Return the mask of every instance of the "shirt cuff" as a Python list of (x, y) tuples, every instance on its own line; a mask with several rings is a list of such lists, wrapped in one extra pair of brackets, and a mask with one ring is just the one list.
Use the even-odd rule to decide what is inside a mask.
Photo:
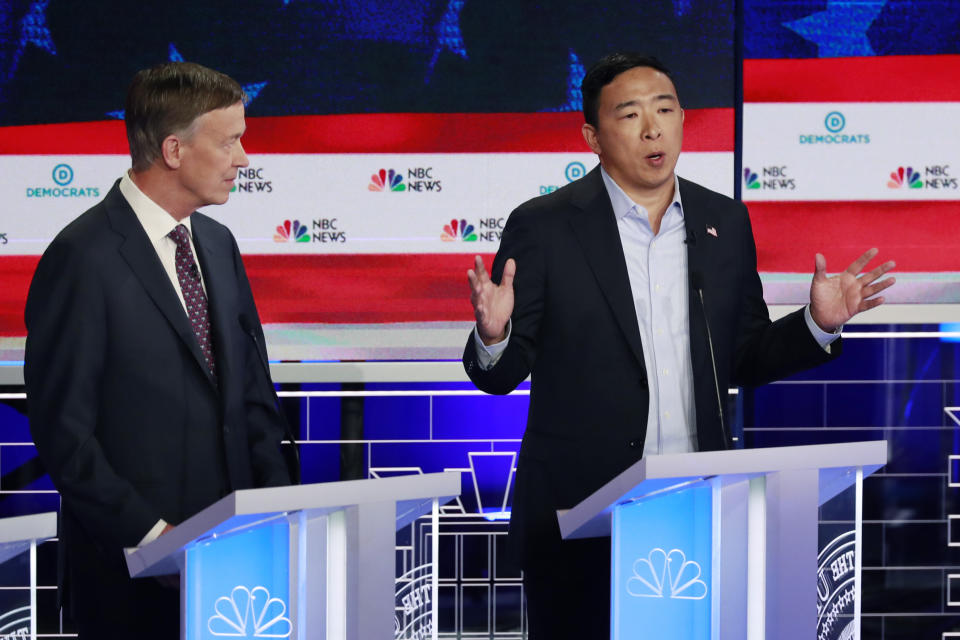
[(141, 547), (155, 540), (160, 536), (167, 524), (163, 519), (160, 519), (136, 546)]
[(809, 304), (804, 307), (804, 315), (807, 326), (812, 335), (820, 346), (828, 353), (831, 353), (830, 344), (839, 338), (843, 327), (839, 327), (835, 332), (831, 333), (823, 331), (812, 318)]
[(508, 344), (512, 328), (512, 320), (508, 320), (505, 337), (502, 341), (489, 346), (484, 344), (480, 337), (476, 325), (474, 331), (474, 339), (476, 347), (478, 364), (482, 370), (488, 370), (495, 366)]

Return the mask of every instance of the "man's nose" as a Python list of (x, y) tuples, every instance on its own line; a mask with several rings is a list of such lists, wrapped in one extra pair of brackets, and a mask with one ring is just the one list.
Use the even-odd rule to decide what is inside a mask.
[(235, 166), (245, 167), (249, 166), (249, 160), (247, 155), (241, 143), (238, 141), (236, 149), (237, 149), (236, 156), (234, 163)]
[(652, 140), (658, 139), (662, 134), (662, 128), (657, 120), (651, 117), (645, 117), (643, 125), (642, 134), (645, 139)]

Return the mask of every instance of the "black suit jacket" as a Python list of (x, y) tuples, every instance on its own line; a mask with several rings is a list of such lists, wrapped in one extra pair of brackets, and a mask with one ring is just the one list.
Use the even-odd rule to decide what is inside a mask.
[(62, 497), (61, 546), (68, 554), (93, 554), (110, 569), (124, 571), (122, 548), (136, 545), (161, 518), (175, 525), (235, 489), (287, 484), (290, 478), (278, 449), (283, 427), (252, 337), (241, 326), (242, 315), (262, 343), (262, 331), (236, 242), (226, 227), (197, 212), (191, 216), (194, 242), (207, 289), (218, 381), (210, 378), (186, 314), (149, 238), (116, 184), (106, 197), (60, 232), (42, 256), (30, 287), (25, 315), (27, 330), (25, 373), (31, 431), (40, 457)]
[[(530, 374), (531, 390), (528, 420), (518, 463), (510, 532), (514, 549), (522, 559), (559, 537), (555, 510), (572, 507), (643, 456), (649, 397), (641, 338), (615, 216), (598, 167), (580, 180), (520, 206), (508, 217), (491, 277), (499, 283), (506, 259), (516, 259), (515, 301), (510, 342), (495, 366), (484, 371), (478, 363), (473, 334), (468, 339), (462, 361), (476, 387), (491, 393), (508, 393)], [(719, 386), (725, 397), (728, 386), (759, 385), (825, 361), (839, 353), (839, 342), (834, 342), (829, 356), (809, 333), (801, 309), (771, 324), (762, 293), (751, 226), (745, 205), (680, 178), (680, 191), (688, 237), (688, 267), (691, 280), (697, 279), (705, 300), (706, 315), (692, 281), (689, 290), (690, 339), (699, 450), (714, 450), (729, 447), (722, 435), (705, 320), (712, 331)]]

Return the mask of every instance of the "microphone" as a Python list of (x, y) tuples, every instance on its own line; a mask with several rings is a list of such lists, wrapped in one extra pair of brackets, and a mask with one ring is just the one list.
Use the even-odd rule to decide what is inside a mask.
[(693, 230), (689, 230), (685, 239), (684, 240), (684, 244), (691, 246), (696, 246), (696, 234)]
[(195, 262), (192, 262), (190, 266), (190, 273), (191, 277), (195, 280), (199, 280), (200, 278), (199, 270)]
[(725, 448), (729, 448), (729, 442), (726, 431), (722, 397), (719, 385), (713, 342), (704, 298), (702, 274), (698, 271), (692, 271), (690, 274), (690, 282), (693, 289), (697, 292), (704, 318), (705, 325), (712, 368), (713, 378), (718, 406), (718, 412), (722, 437)]
[(273, 385), (265, 352), (261, 350), (260, 344), (254, 324), (246, 314), (242, 314), (237, 318), (242, 329), (252, 340), (260, 363), (271, 391), (274, 401), (274, 407), (279, 417), (283, 427), (285, 436), (289, 439), (292, 455), (284, 454), (285, 459), (293, 484), (301, 484), (301, 469), (298, 445), (288, 422), (281, 409), (280, 402)]

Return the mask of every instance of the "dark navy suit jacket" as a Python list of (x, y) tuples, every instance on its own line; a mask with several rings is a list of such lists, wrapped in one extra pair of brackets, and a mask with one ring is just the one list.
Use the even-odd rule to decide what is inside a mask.
[(291, 482), (278, 447), (283, 427), (251, 334), (240, 325), (243, 315), (262, 345), (262, 331), (237, 244), (227, 228), (199, 212), (192, 215), (193, 237), (208, 296), (218, 380), (211, 379), (181, 302), (145, 231), (116, 184), (105, 198), (61, 231), (42, 256), (30, 287), (25, 315), (27, 330), (25, 374), (31, 432), (41, 459), (61, 495), (61, 584), (78, 553), (85, 556), (84, 566), (110, 571), (125, 571), (122, 548), (136, 545), (160, 519), (177, 524), (233, 490)]
[[(580, 180), (519, 206), (508, 219), (492, 271), (493, 280), (499, 283), (506, 259), (516, 259), (515, 300), (510, 341), (495, 366), (486, 371), (479, 366), (473, 335), (469, 336), (462, 359), (467, 373), (477, 387), (490, 393), (508, 393), (530, 374), (531, 388), (528, 421), (518, 462), (510, 531), (512, 546), (520, 558), (553, 547), (542, 543), (560, 539), (555, 510), (572, 507), (643, 456), (649, 396), (640, 334), (623, 251), (612, 207), (598, 167)], [(705, 319), (712, 333), (719, 388), (725, 398), (727, 387), (760, 385), (826, 361), (840, 353), (839, 340), (826, 352), (811, 335), (800, 310), (771, 323), (756, 266), (756, 249), (745, 205), (680, 178), (679, 182), (688, 242), (690, 339), (699, 451), (729, 447), (722, 435)], [(695, 290), (694, 278), (704, 293), (704, 306)]]

